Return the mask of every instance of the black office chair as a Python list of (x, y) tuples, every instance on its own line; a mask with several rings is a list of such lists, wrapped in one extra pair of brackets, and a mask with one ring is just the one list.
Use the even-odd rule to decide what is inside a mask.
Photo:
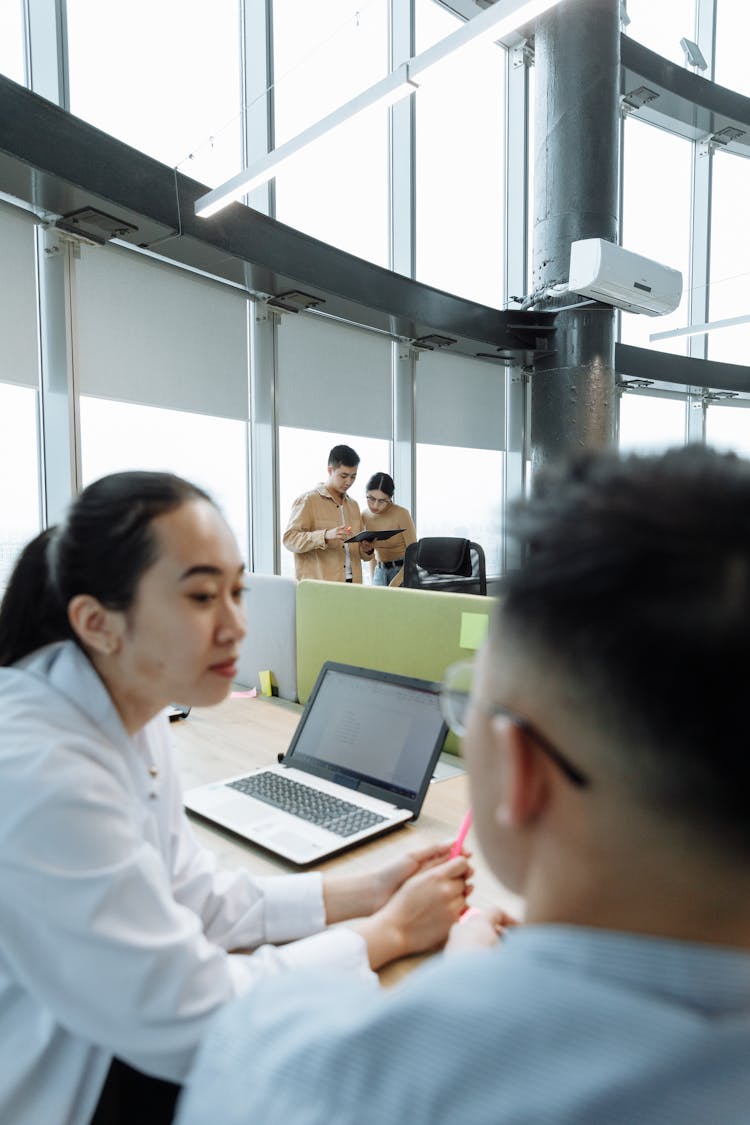
[(402, 587), (442, 591), (448, 591), (486, 595), (486, 572), (484, 551), (480, 545), (467, 539), (448, 537), (427, 537), (410, 544), (405, 550)]

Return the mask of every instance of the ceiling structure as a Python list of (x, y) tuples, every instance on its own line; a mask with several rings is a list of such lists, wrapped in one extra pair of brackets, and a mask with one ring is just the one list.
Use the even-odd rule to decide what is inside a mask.
[[(431, 287), (344, 252), (240, 204), (233, 204), (209, 221), (194, 217), (194, 203), (208, 188), (105, 133), (0, 74), (0, 194), (65, 232), (97, 243), (113, 238), (165, 259), (207, 273), (288, 308), (311, 307), (324, 314), (379, 331), (426, 348), (443, 348), (502, 364), (533, 365), (534, 357), (554, 347), (554, 313), (490, 308)], [(750, 157), (750, 100), (685, 70), (623, 35), (621, 39), (623, 100), (627, 110), (652, 123)], [(657, 379), (686, 384), (698, 375), (686, 364), (702, 363), (653, 351), (618, 345), (617, 370), (636, 377), (646, 361)], [(750, 392), (750, 368), (708, 362), (701, 385)], [(476, 0), (452, 0), (448, 6), (464, 15), (476, 14)]]

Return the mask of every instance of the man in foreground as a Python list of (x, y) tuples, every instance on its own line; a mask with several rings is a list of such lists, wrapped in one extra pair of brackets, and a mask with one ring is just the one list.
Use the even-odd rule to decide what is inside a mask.
[(337, 445), (330, 451), (327, 468), (327, 480), (297, 498), (294, 502), (287, 527), (283, 536), (283, 545), (295, 555), (295, 574), (298, 579), (309, 578), (333, 581), (362, 583), (361, 555), (368, 558), (374, 553), (372, 543), (348, 543), (344, 541), (364, 530), (358, 504), (347, 495), (348, 489), (355, 483), (360, 457), (349, 445)]
[(448, 690), (447, 713), (457, 727), (467, 717), (464, 751), (470, 773), (475, 822), (482, 850), (500, 882), (526, 897), (526, 922), (496, 937), (493, 919), (479, 916), (454, 927), (444, 954), (391, 992), (361, 990), (335, 973), (267, 981), (223, 1012), (204, 1044), (181, 1104), (180, 1125), (195, 1125), (215, 1117), (225, 1125), (264, 1121), (298, 1125), (353, 1123), (593, 1125), (745, 1123), (750, 1103), (750, 846), (747, 685), (750, 669), (750, 463), (695, 446), (656, 458), (591, 457), (538, 479), (535, 497), (516, 512), (516, 532), (529, 549), (524, 569), (510, 575), (467, 701)]

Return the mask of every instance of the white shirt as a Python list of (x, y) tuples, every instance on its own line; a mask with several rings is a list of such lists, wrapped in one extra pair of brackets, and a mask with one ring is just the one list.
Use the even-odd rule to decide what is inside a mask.
[[(343, 964), (372, 982), (363, 939), (349, 929), (326, 930), (321, 879), (318, 873), (254, 879), (246, 871), (228, 872), (197, 841), (185, 817), (165, 716), (159, 716), (133, 737), (128, 736), (109, 695), (88, 659), (71, 641), (42, 649), (12, 668), (0, 668), (0, 1121), (21, 1125), (55, 1122), (77, 1125), (90, 1121), (112, 1054), (149, 1073), (178, 1082), (184, 1078), (210, 1015), (261, 977), (301, 965)], [(280, 949), (265, 945), (251, 955), (229, 955), (226, 950), (306, 938)]]

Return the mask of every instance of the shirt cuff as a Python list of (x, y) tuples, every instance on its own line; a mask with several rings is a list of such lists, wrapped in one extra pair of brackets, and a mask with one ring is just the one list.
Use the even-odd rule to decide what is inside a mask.
[(302, 874), (265, 877), (257, 879), (257, 884), (264, 897), (264, 940), (272, 944), (296, 940), (324, 930), (326, 925), (325, 909), (321, 874), (316, 872)]
[(305, 969), (333, 969), (350, 974), (360, 983), (375, 988), (379, 987), (378, 975), (370, 969), (366, 942), (362, 936), (343, 925), (281, 947), (264, 945), (251, 954), (233, 954), (228, 956), (228, 966), (233, 989), (237, 996), (245, 993), (256, 983), (265, 978), (292, 970)]
[(362, 981), (368, 981), (375, 986), (379, 986), (378, 975), (370, 968), (366, 941), (362, 936), (347, 926), (343, 925), (334, 927), (281, 949), (287, 968), (323, 967), (332, 968), (356, 975)]

